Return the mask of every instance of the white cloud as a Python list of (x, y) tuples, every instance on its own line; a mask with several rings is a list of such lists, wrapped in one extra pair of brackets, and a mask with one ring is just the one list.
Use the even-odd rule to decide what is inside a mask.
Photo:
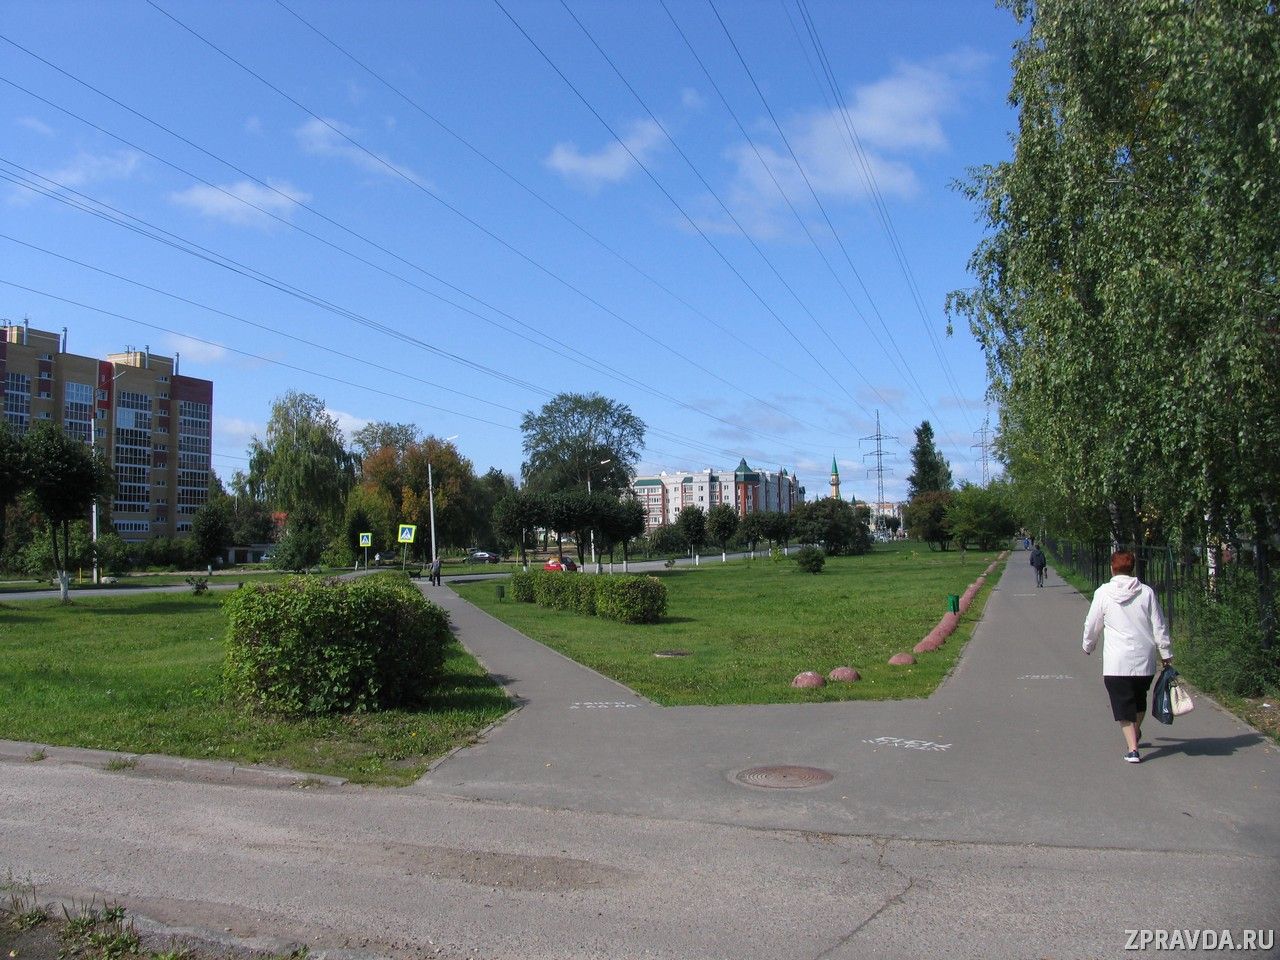
[(362, 418), (350, 413), (326, 408), (326, 412), (336, 420), (339, 427), (348, 439), (356, 432), (373, 421), (366, 418)]
[(312, 118), (293, 131), (299, 145), (307, 154), (340, 158), (368, 172), (388, 176), (400, 175), (420, 184), (427, 182), (407, 166), (394, 162), (384, 155), (367, 151), (352, 143), (358, 132), (355, 128), (336, 120)]
[[(65, 165), (56, 169), (39, 171), (39, 175), (50, 181), (40, 185), (51, 188), (58, 186), (77, 188), (101, 181), (129, 179), (142, 162), (142, 154), (128, 149), (111, 154), (95, 155), (83, 151)], [(9, 192), (7, 199), (10, 204), (20, 206), (33, 202), (39, 194), (22, 187), (14, 186)]]
[(974, 54), (963, 52), (923, 64), (899, 64), (889, 76), (854, 89), (845, 99), (856, 143), (846, 124), (844, 111), (829, 109), (800, 114), (783, 123), (787, 138), (805, 171), (802, 177), (785, 145), (756, 141), (758, 152), (746, 143), (735, 144), (725, 153), (736, 169), (726, 199), (740, 221), (755, 235), (768, 238), (787, 231), (792, 217), (779, 191), (779, 185), (801, 213), (813, 210), (810, 186), (824, 203), (835, 201), (855, 202), (869, 197), (872, 183), (883, 196), (914, 197), (921, 187), (911, 161), (920, 156), (949, 148), (943, 120), (959, 103), (959, 95), (979, 60)]
[(170, 201), (194, 210), (206, 216), (235, 224), (267, 225), (271, 222), (268, 212), (288, 217), (296, 204), (308, 202), (312, 196), (285, 182), (271, 182), (272, 190), (251, 181), (244, 180), (217, 188), (203, 184), (196, 184), (185, 190), (170, 194)]
[(650, 158), (665, 138), (658, 124), (652, 120), (639, 120), (632, 124), (628, 133), (621, 142), (616, 140), (593, 153), (584, 153), (573, 142), (557, 143), (544, 162), (549, 168), (589, 189), (597, 189), (604, 184), (621, 182), (637, 169), (633, 156), (644, 162)]
[(166, 347), (176, 353), (180, 353), (183, 359), (199, 363), (215, 363), (224, 360), (228, 355), (228, 351), (222, 346), (207, 343), (179, 335), (168, 334), (166, 338)]
[(213, 430), (215, 437), (215, 446), (225, 449), (229, 449), (246, 450), (251, 439), (265, 434), (265, 425), (252, 421), (231, 417), (224, 417), (215, 413), (213, 420)]
[(684, 88), (681, 93), (681, 103), (686, 109), (695, 110), (701, 110), (705, 105), (705, 100), (699, 92), (693, 88)]
[(26, 128), (43, 136), (49, 137), (53, 136), (55, 132), (53, 128), (36, 117), (19, 117), (15, 121), (18, 125)]
[(127, 179), (132, 175), (142, 161), (142, 154), (132, 150), (123, 150), (111, 154), (97, 155), (81, 152), (71, 161), (62, 167), (52, 171), (41, 171), (42, 175), (65, 186), (76, 187), (100, 181)]

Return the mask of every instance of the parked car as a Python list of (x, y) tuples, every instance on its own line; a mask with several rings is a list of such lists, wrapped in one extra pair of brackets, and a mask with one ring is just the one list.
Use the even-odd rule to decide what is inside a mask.
[(498, 554), (491, 552), (480, 550), (470, 552), (466, 559), (468, 563), (485, 563), (496, 564), (500, 562), (501, 558)]
[(551, 571), (576, 572), (578, 568), (576, 563), (572, 558), (550, 558), (544, 566), (544, 570)]

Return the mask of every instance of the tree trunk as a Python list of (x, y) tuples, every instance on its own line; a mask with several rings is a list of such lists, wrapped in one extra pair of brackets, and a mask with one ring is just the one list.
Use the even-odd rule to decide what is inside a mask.
[(50, 521), (50, 528), (53, 551), (53, 559), (58, 578), (61, 603), (69, 603), (69, 577), (66, 568), (69, 555), (69, 522), (64, 522), (64, 531), (63, 548), (60, 560), (58, 548), (57, 525), (54, 521)]
[(1269, 651), (1273, 647), (1276, 636), (1275, 587), (1272, 576), (1271, 547), (1271, 529), (1265, 508), (1259, 507), (1253, 510), (1255, 547), (1254, 552), (1255, 569), (1259, 588), (1259, 620), (1263, 648)]

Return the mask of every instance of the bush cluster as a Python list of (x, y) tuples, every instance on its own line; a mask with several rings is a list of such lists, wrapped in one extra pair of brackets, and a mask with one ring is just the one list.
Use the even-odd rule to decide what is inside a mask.
[(626, 623), (656, 623), (665, 615), (667, 608), (666, 586), (656, 577), (636, 575), (587, 576), (542, 571), (514, 574), (512, 578), (512, 596), (516, 601), (535, 603), (540, 606), (588, 615), (596, 615)]
[(1203, 593), (1194, 596), (1187, 610), (1190, 627), (1185, 636), (1174, 638), (1175, 666), (1192, 681), (1209, 692), (1249, 697), (1273, 694), (1280, 689), (1280, 650), (1263, 648), (1258, 612), (1258, 580), (1251, 572), (1231, 564), (1220, 573), (1216, 594)]
[(799, 570), (813, 574), (817, 574), (821, 572), (825, 564), (826, 555), (822, 549), (814, 546), (806, 545), (799, 550), (794, 558)]
[(413, 706), (421, 702), (440, 680), (449, 630), (446, 611), (428, 601), (402, 575), (368, 576), (351, 582), (292, 577), (279, 584), (259, 584), (237, 590), (225, 601), (228, 623), (225, 675), (231, 694), (254, 710), (289, 715), (319, 715)]

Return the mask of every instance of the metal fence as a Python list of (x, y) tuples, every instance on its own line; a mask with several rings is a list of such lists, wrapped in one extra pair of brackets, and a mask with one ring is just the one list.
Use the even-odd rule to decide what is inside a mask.
[[(1136, 555), (1135, 575), (1155, 591), (1171, 627), (1192, 617), (1196, 598), (1203, 595), (1208, 582), (1208, 571), (1202, 558), (1194, 555), (1179, 556), (1172, 548), (1165, 546), (1126, 546)], [(1089, 581), (1093, 590), (1111, 578), (1110, 559), (1113, 549), (1111, 542), (1083, 543), (1045, 538), (1044, 545), (1057, 563)]]

